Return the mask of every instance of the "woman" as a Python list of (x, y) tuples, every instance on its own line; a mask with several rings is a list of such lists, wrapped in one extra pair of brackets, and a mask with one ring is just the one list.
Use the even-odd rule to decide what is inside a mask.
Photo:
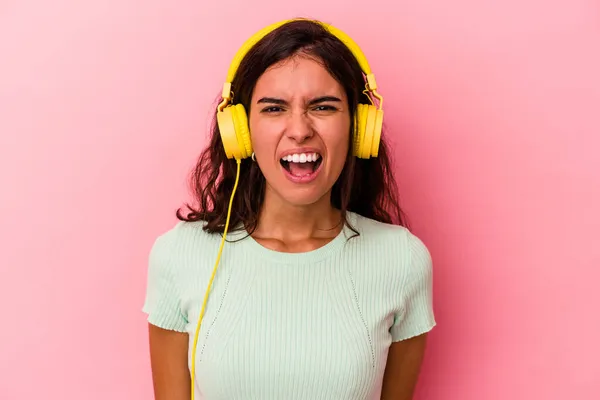
[(152, 373), (156, 400), (205, 399), (328, 399), (360, 399), (411, 400), (424, 353), (426, 336), (435, 324), (432, 308), (432, 268), (430, 255), (424, 244), (405, 227), (384, 135), (378, 138), (382, 112), (371, 104), (377, 95), (374, 78), (355, 44), (336, 29), (315, 21), (298, 19), (269, 27), (252, 38), (236, 56), (222, 95), (224, 99), (216, 111), (210, 144), (202, 153), (192, 179), (198, 203), (185, 215), (178, 210), (179, 223), (157, 238), (150, 254), (147, 295), (144, 310), (148, 314)]

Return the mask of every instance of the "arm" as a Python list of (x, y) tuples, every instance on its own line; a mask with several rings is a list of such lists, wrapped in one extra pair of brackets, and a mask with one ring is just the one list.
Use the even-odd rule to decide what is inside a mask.
[(175, 246), (180, 237), (176, 228), (167, 233), (159, 236), (152, 247), (149, 256), (146, 295), (143, 310), (148, 316), (149, 351), (155, 400), (191, 400), (191, 380), (188, 365), (188, 344), (189, 336), (186, 330), (187, 319), (185, 310), (181, 308), (179, 281), (186, 278), (181, 275), (178, 259), (173, 256), (179, 250)]
[(381, 400), (412, 400), (414, 391), (418, 378), (425, 350), (427, 333), (418, 336), (405, 340), (392, 343), (389, 350), (386, 368), (384, 375)]
[(149, 339), (151, 366), (155, 400), (190, 400), (191, 384), (190, 373), (187, 362), (188, 340), (188, 334), (160, 328), (149, 323)]
[(433, 273), (431, 256), (425, 244), (417, 237), (411, 234), (409, 238), (410, 260), (405, 279), (401, 280), (402, 286), (399, 290), (402, 294), (401, 300), (390, 331), (392, 342), (388, 353), (388, 357), (383, 380), (381, 400), (412, 400), (424, 355), (428, 333), (436, 324), (433, 309)]

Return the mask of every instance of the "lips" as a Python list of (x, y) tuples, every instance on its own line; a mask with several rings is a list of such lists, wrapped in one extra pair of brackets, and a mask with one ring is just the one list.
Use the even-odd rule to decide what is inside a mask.
[(291, 181), (295, 183), (307, 183), (313, 181), (318, 175), (321, 169), (322, 163), (322, 157), (319, 150), (309, 148), (305, 148), (301, 149), (295, 149), (284, 152), (280, 157), (280, 162), (285, 176)]

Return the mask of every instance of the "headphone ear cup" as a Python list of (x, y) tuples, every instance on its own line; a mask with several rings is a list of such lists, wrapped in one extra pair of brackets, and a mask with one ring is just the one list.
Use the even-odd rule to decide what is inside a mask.
[(371, 154), (371, 150), (373, 139), (373, 135), (375, 123), (376, 115), (376, 107), (372, 106), (367, 106), (367, 119), (365, 131), (360, 151), (360, 157), (366, 159), (370, 158)]
[(383, 119), (384, 111), (379, 109), (376, 109), (375, 119), (375, 123), (372, 138), (372, 142), (370, 152), (371, 157), (378, 157), (379, 148), (381, 137), (383, 123)]
[(373, 157), (377, 157), (378, 153), (382, 127), (383, 117), (383, 111), (372, 105), (363, 104), (359, 104), (357, 110), (356, 127), (354, 139), (354, 155), (360, 158), (367, 159)]
[(359, 104), (356, 111), (355, 126), (353, 140), (353, 155), (360, 158), (362, 153), (362, 148), (364, 140), (366, 128), (368, 112), (367, 109), (368, 105), (363, 104)]
[(241, 150), (242, 158), (250, 157), (253, 150), (252, 147), (249, 129), (247, 114), (242, 104), (236, 104), (233, 108), (232, 112), (237, 140), (238, 145)]
[(252, 148), (246, 114), (245, 110), (241, 104), (226, 106), (222, 111), (217, 111), (217, 121), (226, 156), (229, 158), (242, 159), (249, 157), (252, 152)]

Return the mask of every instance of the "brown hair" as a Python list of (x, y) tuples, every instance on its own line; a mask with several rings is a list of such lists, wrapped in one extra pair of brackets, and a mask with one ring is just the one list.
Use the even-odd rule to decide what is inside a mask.
[[(241, 62), (232, 84), (236, 103), (242, 103), (249, 115), (252, 94), (257, 81), (269, 66), (298, 54), (307, 55), (320, 62), (342, 86), (346, 93), (351, 112), (351, 133), (354, 128), (354, 114), (358, 103), (370, 103), (364, 92), (364, 77), (359, 65), (350, 50), (339, 40), (319, 24), (308, 20), (298, 20), (286, 24), (269, 33), (251, 49)], [(349, 135), (350, 144), (345, 166), (332, 189), (331, 200), (333, 206), (341, 210), (345, 220), (347, 210), (382, 222), (406, 225), (403, 213), (399, 206), (397, 188), (392, 169), (389, 151), (384, 130), (381, 136), (378, 158), (359, 159), (352, 155), (352, 135)], [(212, 233), (222, 233), (225, 225), (229, 203), (236, 176), (236, 160), (226, 158), (216, 119), (216, 110), (213, 116), (210, 143), (201, 154), (190, 179), (196, 207), (186, 204), (189, 211), (185, 216), (178, 209), (176, 216), (183, 221), (205, 221), (205, 230)], [(265, 192), (265, 179), (256, 163), (247, 158), (241, 161), (240, 179), (233, 202), (229, 227), (246, 229), (251, 233), (256, 227)]]

